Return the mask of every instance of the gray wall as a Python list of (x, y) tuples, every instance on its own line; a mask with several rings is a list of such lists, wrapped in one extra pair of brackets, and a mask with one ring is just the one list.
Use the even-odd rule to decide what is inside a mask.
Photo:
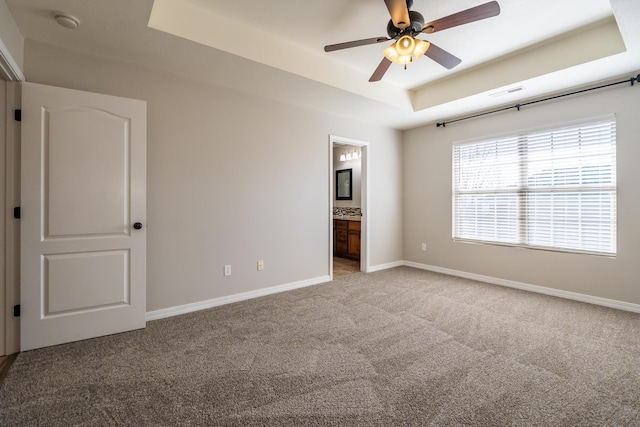
[[(407, 131), (403, 135), (404, 174), (403, 181), (404, 203), (404, 259), (412, 262), (523, 283), (638, 304), (640, 300), (640, 170), (640, 121), (637, 117), (637, 108), (640, 103), (640, 86), (623, 85), (613, 88), (526, 107), (519, 112), (515, 110), (453, 124), (441, 129), (431, 125)], [(616, 258), (561, 253), (528, 249), (464, 243), (452, 241), (452, 164), (451, 151), (453, 142), (502, 134), (602, 115), (609, 113), (617, 113), (617, 169), (618, 187), (617, 200), (618, 252)], [(419, 246), (426, 241), (428, 250), (424, 253)]]
[[(142, 99), (148, 101), (148, 311), (326, 276), (328, 272), (329, 214), (329, 134), (370, 142), (370, 243), (372, 267), (402, 260), (633, 303), (640, 304), (640, 223), (640, 178), (636, 162), (640, 157), (640, 122), (634, 116), (640, 95), (638, 87), (622, 86), (455, 124), (440, 129), (432, 125), (400, 133), (390, 129), (351, 120), (120, 63), (77, 54), (27, 40), (25, 47), (24, 70), (28, 81)], [(507, 133), (615, 112), (618, 119), (618, 256), (612, 258), (453, 242), (451, 238), (451, 144), (456, 141)], [(224, 263), (233, 265), (233, 275), (226, 278), (221, 274)], [(266, 271), (256, 272), (255, 261), (265, 259)], [(427, 242), (428, 251), (421, 252), (420, 243)]]
[[(329, 134), (370, 142), (371, 162), (371, 209), (370, 224), (371, 262), (373, 266), (402, 260), (402, 217), (401, 196), (397, 190), (402, 185), (400, 132), (274, 101), (124, 64), (70, 52), (28, 40), (25, 44), (25, 73), (27, 81), (146, 100), (148, 109), (148, 256), (147, 312), (274, 286), (319, 278), (329, 274), (329, 173)], [(223, 264), (232, 264), (233, 276), (223, 277)], [(256, 262), (259, 258), (265, 261), (265, 271), (256, 272)]]
[(10, 12), (5, 0), (0, 0), (0, 41), (5, 45), (16, 64), (23, 71), (23, 53), (24, 39), (17, 27), (17, 26)]

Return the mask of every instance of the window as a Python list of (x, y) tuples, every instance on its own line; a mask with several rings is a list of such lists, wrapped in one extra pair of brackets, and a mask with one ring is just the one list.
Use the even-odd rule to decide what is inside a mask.
[(453, 240), (475, 241), (556, 250), (616, 255), (616, 124), (614, 115), (584, 123), (551, 130), (538, 130), (515, 136), (469, 143), (453, 144)]

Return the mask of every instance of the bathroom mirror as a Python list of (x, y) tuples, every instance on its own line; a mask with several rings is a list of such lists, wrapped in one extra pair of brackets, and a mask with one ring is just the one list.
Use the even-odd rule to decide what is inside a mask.
[(352, 169), (344, 169), (342, 170), (336, 170), (336, 200), (352, 200)]

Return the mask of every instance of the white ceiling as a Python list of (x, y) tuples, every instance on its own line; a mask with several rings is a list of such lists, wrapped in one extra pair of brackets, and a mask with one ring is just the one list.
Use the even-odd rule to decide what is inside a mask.
[[(382, 51), (390, 42), (325, 53), (324, 45), (385, 35), (389, 15), (383, 0), (243, 0), (118, 0), (98, 1), (76, 0), (6, 0), (19, 29), (26, 38), (81, 52), (126, 62), (325, 111), (403, 129), (501, 105), (514, 104), (523, 100), (603, 80), (636, 74), (640, 68), (640, 9), (635, 0), (498, 0), (502, 10), (499, 16), (449, 29), (423, 37), (462, 59), (458, 67), (448, 70), (425, 57), (404, 68), (394, 63), (380, 82), (369, 84), (368, 79), (382, 58)], [(428, 22), (480, 4), (488, 0), (415, 0), (412, 9), (421, 12)], [(52, 16), (54, 11), (62, 11), (78, 17), (81, 25), (76, 31), (57, 26)], [(524, 88), (512, 94), (494, 95), (515, 87)]]

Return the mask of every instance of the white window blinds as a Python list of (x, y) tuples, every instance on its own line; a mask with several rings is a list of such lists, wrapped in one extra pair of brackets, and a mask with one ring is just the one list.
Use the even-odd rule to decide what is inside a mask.
[(535, 131), (516, 136), (478, 142), (453, 145), (453, 239), (466, 240), (560, 250), (614, 255), (616, 251), (616, 127), (614, 115), (584, 123), (551, 130)]

